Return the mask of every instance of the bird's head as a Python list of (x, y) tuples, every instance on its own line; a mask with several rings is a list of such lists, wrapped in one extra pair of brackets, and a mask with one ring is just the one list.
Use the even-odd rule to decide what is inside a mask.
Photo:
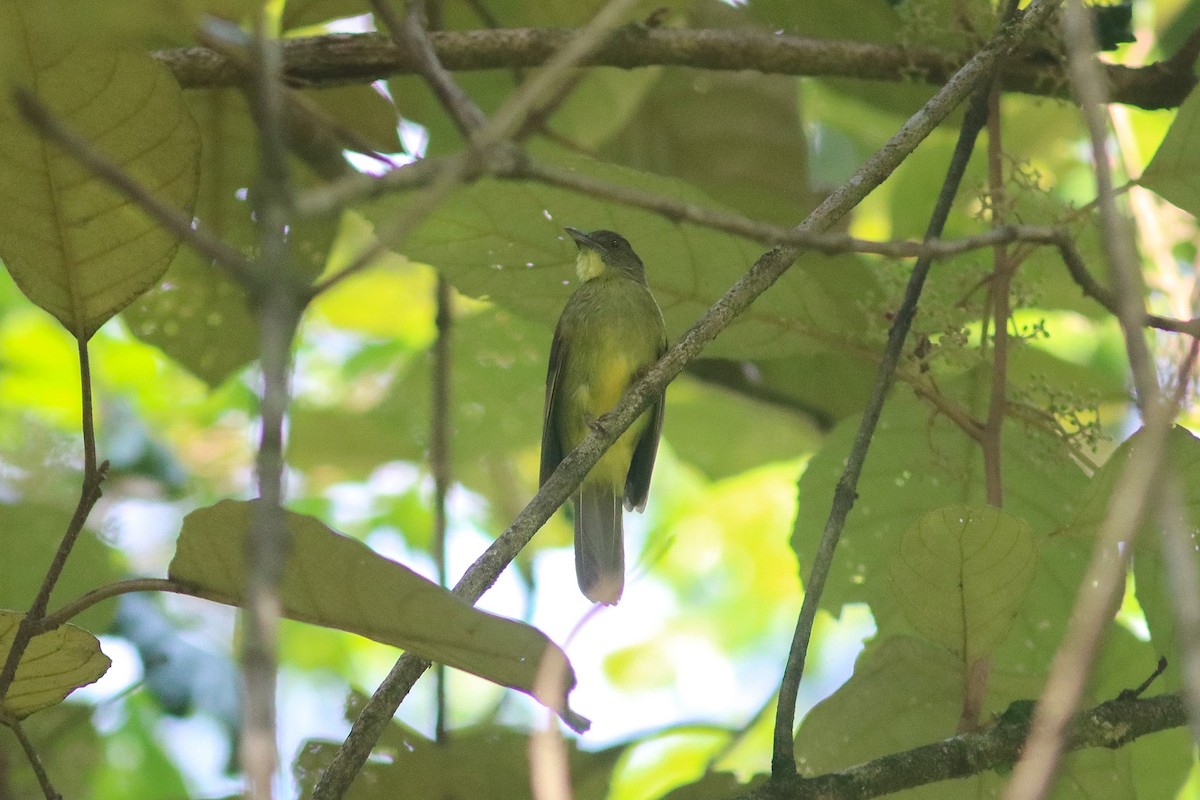
[(613, 231), (601, 230), (588, 233), (567, 226), (566, 230), (577, 245), (579, 251), (576, 260), (576, 269), (581, 281), (586, 281), (613, 271), (645, 284), (644, 265), (625, 238)]

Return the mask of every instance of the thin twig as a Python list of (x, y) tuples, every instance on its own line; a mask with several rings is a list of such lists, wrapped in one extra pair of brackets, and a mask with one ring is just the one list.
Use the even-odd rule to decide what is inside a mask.
[[(888, 392), (893, 382), (906, 338), (917, 310), (917, 304), (933, 260), (926, 258), (917, 261), (892, 324), (873, 388), (837, 487), (805, 588), (804, 597), (781, 683), (774, 735), (771, 768), (772, 782), (786, 785), (797, 778), (793, 736), (796, 702), (816, 614), (840, 536), (856, 497), (856, 487)], [(926, 239), (937, 239), (943, 229), (974, 146), (975, 138), (986, 122), (989, 86), (977, 90), (964, 118), (962, 129), (926, 233)], [(977, 81), (990, 81), (991, 70), (978, 73)]]
[[(593, 430), (563, 462), (516, 518), (463, 575), (453, 592), (471, 602), (476, 601), (571, 493), (609, 445), (632, 423), (675, 376), (793, 264), (799, 252), (794, 248), (780, 246), (763, 254), (755, 263), (629, 391), (606, 417), (602, 428)], [(916, 114), (886, 144), (863, 164), (848, 183), (813, 211), (800, 226), (806, 230), (827, 230), (873, 190), (941, 123), (1010, 47), (1014, 46), (1026, 32), (1042, 24), (1054, 4), (1049, 0), (1034, 0), (1022, 24), (1002, 32)], [(391, 720), (396, 708), (429, 663), (408, 654), (402, 657), (355, 722), (350, 734), (313, 790), (314, 800), (333, 800), (342, 796)]]
[[(430, 462), (434, 483), (434, 512), (433, 549), (438, 585), (444, 587), (448, 585), (446, 541), (447, 525), (447, 498), (451, 482), (450, 430), (452, 358), (451, 347), (452, 325), (451, 303), (452, 299), (450, 283), (439, 274), (436, 292), (436, 320), (437, 338), (434, 345), (433, 364)], [(447, 713), (446, 666), (438, 662), (435, 669), (436, 682), (435, 742), (444, 743), (448, 726)]]
[(118, 165), (98, 150), (88, 141), (64, 125), (28, 91), (18, 88), (14, 93), (14, 100), (23, 118), (44, 136), (57, 144), (87, 168), (140, 207), (153, 219), (201, 255), (227, 271), (243, 286), (252, 286), (256, 280), (251, 262), (237, 250), (228, 245), (194, 221), (191, 216), (162, 202), (148, 189), (129, 175)]
[[(1089, 271), (1074, 243), (1066, 236), (1055, 244), (1070, 275), (1086, 296), (1091, 297), (1112, 313), (1117, 314), (1120, 306), (1117, 295), (1099, 284)], [(1181, 320), (1164, 317), (1154, 314), (1144, 314), (1143, 318), (1146, 326), (1166, 331), (1186, 334), (1193, 337), (1200, 337), (1200, 318)]]
[(1006, 800), (1040, 800), (1050, 794), (1065, 747), (1069, 721), (1081, 701), (1114, 604), (1121, 593), (1134, 540), (1161, 487), (1175, 480), (1164, 473), (1165, 448), (1173, 411), (1161, 398), (1143, 331), (1146, 321), (1138, 269), (1127, 222), (1117, 209), (1106, 148), (1106, 131), (1103, 107), (1105, 100), (1101, 75), (1094, 59), (1094, 37), (1087, 15), (1078, 0), (1068, 0), (1064, 15), (1069, 72), (1083, 111), (1092, 146), (1100, 220), (1118, 320), (1121, 325), (1145, 428), (1141, 439), (1119, 479), (1083, 581), (1080, 585), (1067, 629), (1034, 712), (1029, 739), (1005, 793)]

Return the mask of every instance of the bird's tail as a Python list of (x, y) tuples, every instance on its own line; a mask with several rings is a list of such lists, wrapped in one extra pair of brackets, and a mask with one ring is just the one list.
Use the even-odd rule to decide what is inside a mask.
[(584, 482), (575, 496), (575, 557), (577, 577), (580, 589), (589, 600), (609, 605), (616, 605), (622, 593), (624, 581), (624, 558), (622, 516), (622, 496), (616, 488), (601, 482)]

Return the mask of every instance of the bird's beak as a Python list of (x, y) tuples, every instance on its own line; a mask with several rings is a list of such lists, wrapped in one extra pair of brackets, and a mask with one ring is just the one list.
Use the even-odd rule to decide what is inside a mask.
[(566, 226), (565, 230), (577, 245), (581, 249), (585, 247), (595, 250), (601, 250), (600, 245), (586, 233), (575, 228)]

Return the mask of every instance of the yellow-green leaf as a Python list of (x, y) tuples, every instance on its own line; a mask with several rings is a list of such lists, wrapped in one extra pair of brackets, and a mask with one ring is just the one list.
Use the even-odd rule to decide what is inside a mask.
[(1193, 94), (1182, 105), (1155, 155), (1138, 182), (1167, 200), (1194, 215), (1200, 215), (1200, 182), (1197, 178), (1200, 173), (1200, 94)]
[[(72, 156), (44, 141), (19, 119), (11, 100), (0, 104), (0, 125), (6, 133), (0, 140), (0, 199), (6, 211), (0, 218), (0, 256), (24, 293), (82, 340), (159, 279), (179, 247), (179, 239), (152, 221), (141, 209), (81, 166)], [(175, 80), (146, 54), (87, 43), (69, 36), (44, 4), (25, 4), (6, 0), (0, 3), (0, 51), (5, 54), (5, 71), (15, 85), (28, 90), (66, 125), (110, 158), (164, 202), (190, 215), (197, 184), (198, 135)]]
[[(570, 719), (565, 697), (576, 681), (563, 651), (539, 631), (529, 625), (483, 612), (400, 564), (378, 555), (363, 543), (337, 533), (312, 517), (285, 511), (291, 541), (280, 593), (285, 615), (291, 619), (352, 632), (474, 674), (498, 684), (522, 690)], [(172, 579), (191, 586), (210, 599), (234, 605), (241, 604), (246, 580), (244, 554), (253, 502), (225, 500), (187, 515), (169, 572)], [(561, 693), (540, 689), (537, 682), (543, 662), (565, 671)], [(586, 724), (575, 717), (571, 724)]]
[(898, 552), (890, 562), (891, 581), (904, 614), (909, 623), (925, 636), (950, 650), (969, 664), (993, 651), (1005, 638), (1036, 571), (1037, 552), (1028, 523), (991, 506), (951, 505), (928, 513), (903, 533)]
[[(33, 637), (22, 657), (14, 679), (0, 706), (3, 713), (19, 719), (60, 702), (75, 689), (94, 682), (106, 672), (111, 662), (101, 651), (98, 639), (86, 630), (69, 624)], [(0, 610), (0, 664), (6, 659), (21, 620), (26, 615), (16, 612)]]

